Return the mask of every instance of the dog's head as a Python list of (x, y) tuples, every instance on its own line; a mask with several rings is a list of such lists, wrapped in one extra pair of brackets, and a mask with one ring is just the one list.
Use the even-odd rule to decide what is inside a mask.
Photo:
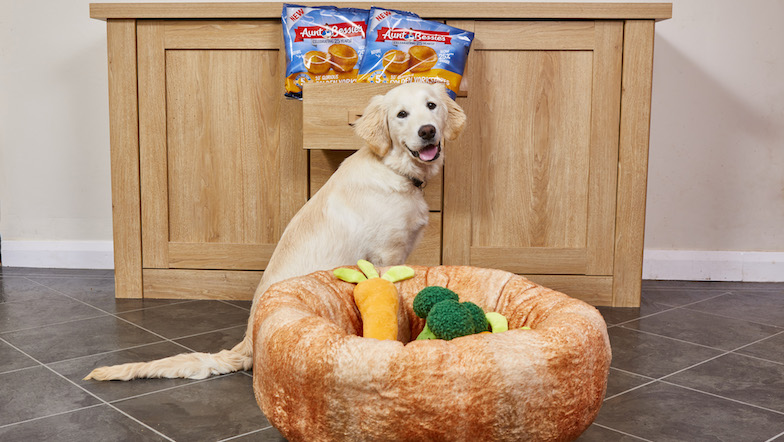
[(465, 126), (466, 116), (462, 109), (447, 94), (444, 86), (419, 83), (408, 83), (390, 90), (387, 94), (374, 97), (354, 126), (355, 133), (366, 141), (369, 148), (387, 164), (410, 176), (422, 175), (422, 170), (438, 170), (443, 161), (442, 146), (444, 140), (451, 140), (457, 137)]

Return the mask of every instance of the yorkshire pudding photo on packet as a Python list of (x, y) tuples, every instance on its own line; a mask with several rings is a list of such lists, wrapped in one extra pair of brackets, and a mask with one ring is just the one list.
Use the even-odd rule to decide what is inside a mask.
[(365, 51), (360, 63), (357, 81), (361, 83), (402, 83), (417, 82), (446, 85), (448, 95), (454, 99), (459, 91), (461, 80), (474, 36), (473, 32), (460, 29), (435, 21), (425, 20), (410, 12), (373, 7), (368, 17), (367, 40)]
[(408, 52), (410, 59), (409, 63), (410, 71), (416, 73), (428, 71), (433, 68), (438, 61), (438, 57), (434, 49), (428, 46), (417, 45), (411, 47)]
[(309, 51), (304, 55), (303, 60), (304, 65), (308, 72), (319, 75), (320, 74), (325, 74), (330, 69), (330, 65), (327, 53), (319, 51)]
[(352, 8), (339, 8), (332, 6), (308, 6), (284, 4), (281, 17), (286, 60), (285, 93), (286, 97), (302, 99), (302, 86), (307, 83), (352, 83), (357, 81), (358, 68), (365, 52), (368, 10)]
[(400, 50), (393, 49), (388, 51), (383, 55), (382, 64), (385, 71), (394, 74), (400, 74), (408, 69), (410, 61), (410, 55)]
[(358, 59), (358, 54), (352, 47), (345, 44), (333, 44), (328, 48), (329, 57), (329, 61), (333, 69), (338, 72), (351, 72), (357, 63)]

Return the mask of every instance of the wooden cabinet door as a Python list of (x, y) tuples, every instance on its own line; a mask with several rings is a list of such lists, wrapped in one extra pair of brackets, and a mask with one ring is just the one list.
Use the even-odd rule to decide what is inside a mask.
[(561, 275), (612, 275), (621, 83), (622, 22), (604, 21), (540, 21), (504, 22), (477, 21), (449, 23), (476, 32), (463, 87), (468, 97), (457, 99), (468, 114), (468, 126), (461, 137), (450, 145), (445, 157), (443, 259), (445, 264), (466, 264), (503, 269), (517, 273)]
[(284, 99), (282, 86), (283, 70), (279, 21), (142, 21), (137, 24), (142, 231), (143, 268), (263, 270), (285, 225), (307, 196), (307, 158), (296, 138), (300, 123), (291, 104)]

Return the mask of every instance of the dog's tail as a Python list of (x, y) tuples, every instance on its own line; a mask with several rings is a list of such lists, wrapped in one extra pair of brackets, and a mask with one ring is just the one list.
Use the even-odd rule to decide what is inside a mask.
[(97, 368), (87, 375), (83, 380), (129, 380), (139, 378), (179, 378), (202, 379), (215, 375), (250, 369), (253, 365), (251, 333), (247, 333), (243, 341), (230, 350), (223, 350), (215, 354), (203, 353), (187, 353), (148, 362), (132, 363)]
[(254, 316), (259, 298), (273, 282), (279, 280), (269, 266), (254, 294), (244, 339), (230, 350), (223, 350), (217, 353), (186, 353), (149, 362), (129, 363), (119, 365), (100, 367), (93, 370), (82, 380), (130, 380), (138, 378), (179, 378), (204, 379), (212, 375), (224, 374), (252, 368), (253, 362), (253, 334)]

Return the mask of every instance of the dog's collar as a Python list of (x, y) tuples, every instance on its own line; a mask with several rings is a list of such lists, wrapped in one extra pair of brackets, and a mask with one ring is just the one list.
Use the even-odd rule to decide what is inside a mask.
[(400, 171), (396, 171), (399, 175), (407, 179), (414, 187), (419, 189), (422, 190), (426, 187), (427, 183), (419, 178), (413, 177), (404, 173)]
[(425, 188), (427, 184), (427, 183), (417, 178), (413, 177), (408, 177), (412, 183), (415, 187), (420, 189), (421, 190)]

